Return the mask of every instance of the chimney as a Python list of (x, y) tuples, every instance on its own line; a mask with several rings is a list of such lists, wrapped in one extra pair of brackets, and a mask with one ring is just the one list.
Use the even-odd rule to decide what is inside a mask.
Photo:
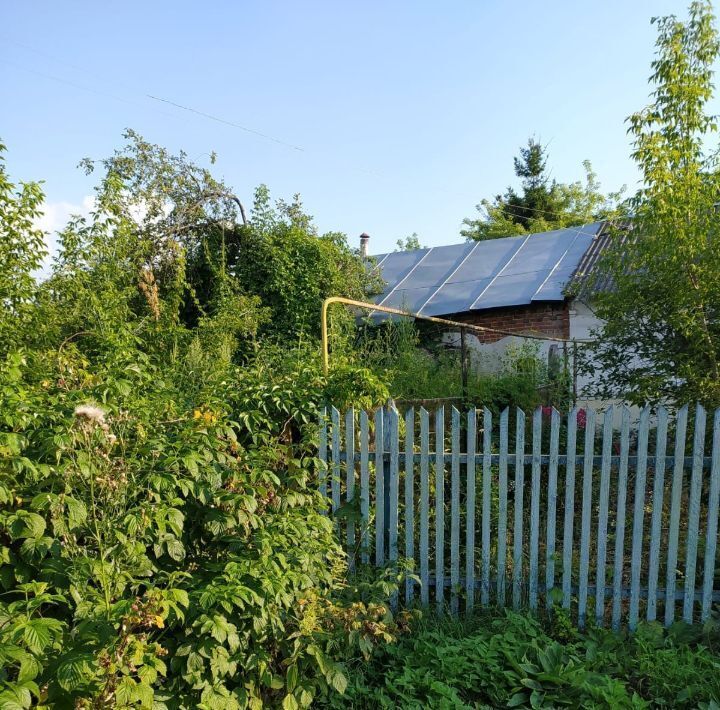
[(368, 255), (368, 243), (370, 238), (368, 234), (363, 232), (360, 236), (360, 257), (363, 259), (367, 259)]

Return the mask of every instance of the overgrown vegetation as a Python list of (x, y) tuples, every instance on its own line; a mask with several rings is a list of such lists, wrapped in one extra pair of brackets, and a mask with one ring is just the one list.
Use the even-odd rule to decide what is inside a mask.
[[(631, 638), (602, 631), (577, 632), (560, 611), (549, 622), (512, 612), (489, 612), (463, 622), (427, 619), (411, 609), (393, 613), (388, 602), (403, 576), (402, 568), (349, 575), (335, 526), (317, 489), (316, 427), (322, 403), (371, 409), (395, 399), (461, 398), (497, 411), (509, 406), (566, 408), (570, 391), (566, 369), (548, 365), (531, 346), (511, 351), (493, 374), (471, 366), (465, 393), (459, 352), (432, 345), (432, 335), (402, 321), (357, 337), (353, 313), (333, 312), (333, 368), (323, 376), (317, 344), (320, 304), (328, 294), (367, 299), (379, 284), (340, 233), (319, 235), (298, 199), (273, 203), (266, 188), (258, 188), (251, 210), (207, 170), (127, 132), (126, 146), (104, 161), (84, 161), (87, 170), (100, 172), (93, 214), (69, 222), (49, 273), (38, 281), (45, 236), (33, 226), (44, 200), (39, 184), (13, 185), (0, 161), (0, 708), (146, 708), (377, 707), (719, 707), (717, 623), (704, 628), (644, 626)], [(688, 25), (661, 20), (656, 104), (631, 122), (647, 184), (634, 203), (639, 248), (632, 268), (612, 272), (618, 287), (601, 301), (609, 318), (607, 349), (595, 354), (624, 388), (633, 376), (635, 398), (683, 395), (717, 402), (715, 205), (717, 197), (714, 163), (703, 158), (701, 138), (715, 128), (701, 110), (710, 93), (710, 64), (719, 51), (708, 3), (695, 2)], [(489, 219), (468, 223), (477, 239), (549, 227), (543, 215), (563, 213), (557, 227), (597, 213), (602, 201), (592, 177), (585, 188), (547, 182), (543, 150), (532, 141), (516, 167), (527, 183), (522, 197), (511, 191), (487, 206)], [(627, 373), (619, 357), (630, 333), (646, 337), (640, 352), (658, 367)], [(417, 248), (415, 234), (398, 247)], [(662, 332), (660, 349), (646, 338)]]
[(718, 205), (720, 190), (716, 117), (708, 114), (708, 105), (713, 95), (713, 70), (720, 52), (720, 45), (710, 1), (693, 1), (687, 24), (673, 16), (655, 19), (658, 28), (657, 55), (652, 65), (652, 104), (629, 118), (629, 132), (635, 142), (633, 154), (642, 175), (642, 187), (629, 202), (631, 231), (617, 230), (613, 246), (601, 265), (596, 314), (606, 321), (586, 359), (585, 369), (595, 373), (599, 397), (621, 395), (638, 404), (666, 399), (674, 402), (701, 401), (710, 406), (720, 405), (720, 263)]
[(454, 399), (465, 400), (464, 404), (489, 408), (496, 413), (507, 407), (519, 407), (529, 412), (540, 406), (555, 406), (561, 410), (567, 409), (572, 397), (572, 385), (566, 359), (560, 358), (550, 367), (546, 358), (540, 357), (538, 346), (532, 340), (510, 347), (501, 355), (473, 355), (467, 362), (467, 387), (464, 393), (462, 377), (462, 354), (457, 335), (451, 343), (441, 341), (442, 329), (424, 324), (417, 326), (406, 319), (385, 322), (382, 327), (373, 327), (365, 331), (357, 346), (362, 361), (387, 382), (393, 397), (402, 400)]
[(378, 650), (369, 664), (359, 661), (351, 666), (350, 683), (344, 697), (333, 693), (322, 705), (331, 707), (382, 708), (488, 708), (511, 707), (553, 708), (561, 707), (606, 708), (715, 708), (720, 697), (717, 647), (719, 634), (714, 624), (703, 630), (678, 624), (666, 633), (658, 623), (641, 625), (632, 637), (605, 630), (592, 630), (582, 634), (573, 629), (561, 611), (546, 624), (527, 614), (497, 611), (481, 614), (466, 620), (431, 619), (421, 623), (414, 633)]
[[(40, 285), (31, 277), (39, 262), (42, 237), (31, 225), (42, 195), (35, 184), (15, 188), (2, 172), (3, 235), (0, 260), (3, 281), (0, 386), (0, 707), (218, 707), (305, 706), (328, 685), (341, 691), (346, 681), (340, 665), (326, 654), (332, 620), (376, 614), (365, 602), (347, 602), (344, 558), (317, 491), (314, 433), (322, 400), (370, 407), (385, 400), (387, 388), (367, 370), (339, 363), (328, 380), (321, 376), (316, 348), (302, 345), (325, 289), (347, 284), (352, 255), (339, 237), (319, 239), (299, 216), (299, 205), (274, 211), (261, 199), (246, 225), (234, 225), (235, 200), (208, 173), (130, 134), (128, 147), (105, 163), (92, 216), (72, 221), (60, 236), (61, 248), (49, 277)], [(269, 241), (284, 239), (308, 258), (293, 258), (295, 273), (311, 274), (318, 259), (325, 259), (325, 272), (317, 272), (319, 288), (305, 292), (307, 307), (280, 320), (271, 287), (233, 277), (223, 236), (232, 231), (250, 239), (263, 232)], [(282, 348), (259, 336), (274, 317), (288, 335)], [(391, 640), (397, 626), (374, 618)], [(329, 285), (322, 281), (331, 267), (337, 275)], [(380, 598), (387, 596), (386, 582), (377, 589)]]

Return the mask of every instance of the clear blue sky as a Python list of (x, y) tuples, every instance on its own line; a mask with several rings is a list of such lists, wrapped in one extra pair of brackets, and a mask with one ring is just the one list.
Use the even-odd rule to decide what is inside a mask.
[[(624, 117), (648, 103), (648, 76), (656, 38), (650, 17), (674, 12), (684, 17), (687, 2), (674, 0), (534, 1), (380, 2), (245, 1), (201, 2), (35, 0), (3, 3), (0, 12), (0, 77), (3, 89), (0, 138), (8, 146), (7, 165), (14, 179), (45, 179), (51, 227), (92, 191), (93, 181), (75, 168), (81, 157), (103, 158), (120, 145), (123, 128), (132, 127), (152, 141), (206, 162), (211, 151), (218, 153), (215, 171), (249, 204), (255, 185), (266, 183), (276, 198), (299, 192), (320, 229), (344, 231), (354, 245), (360, 231), (371, 233), (371, 252), (390, 250), (398, 238), (416, 231), (425, 245), (458, 242), (460, 224), (482, 197), (494, 195), (513, 180), (512, 157), (532, 133), (548, 144), (553, 175), (564, 182), (582, 177), (581, 160), (590, 159), (605, 189), (636, 185), (637, 174), (629, 155)], [(149, 93), (251, 128), (303, 149), (298, 150), (149, 99)]]

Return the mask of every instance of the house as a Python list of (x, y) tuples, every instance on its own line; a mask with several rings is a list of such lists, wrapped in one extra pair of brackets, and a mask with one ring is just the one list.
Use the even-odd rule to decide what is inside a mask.
[[(508, 347), (532, 340), (537, 346), (540, 356), (545, 358), (564, 357), (573, 375), (575, 395), (580, 406), (601, 406), (587, 392), (589, 381), (576, 373), (573, 364), (574, 341), (591, 339), (591, 331), (602, 324), (591, 309), (589, 293), (583, 287), (609, 237), (602, 221), (581, 226), (528, 235), (383, 254), (374, 257), (386, 285), (384, 291), (374, 301), (379, 305), (401, 309), (417, 315), (441, 317), (505, 332), (466, 333), (474, 366), (484, 371), (497, 370)], [(443, 341), (455, 346), (459, 338), (457, 330), (443, 334)], [(376, 311), (371, 315), (375, 321), (391, 317)], [(367, 249), (368, 237), (363, 234), (361, 250)]]

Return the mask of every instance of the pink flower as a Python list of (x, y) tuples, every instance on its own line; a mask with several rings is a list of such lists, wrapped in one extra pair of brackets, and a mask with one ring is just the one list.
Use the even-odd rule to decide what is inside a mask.
[(586, 427), (587, 419), (587, 413), (584, 408), (580, 408), (577, 412), (577, 425), (579, 429), (583, 429)]
[(553, 408), (550, 406), (543, 406), (542, 408), (542, 412), (543, 416), (550, 417), (552, 414)]

